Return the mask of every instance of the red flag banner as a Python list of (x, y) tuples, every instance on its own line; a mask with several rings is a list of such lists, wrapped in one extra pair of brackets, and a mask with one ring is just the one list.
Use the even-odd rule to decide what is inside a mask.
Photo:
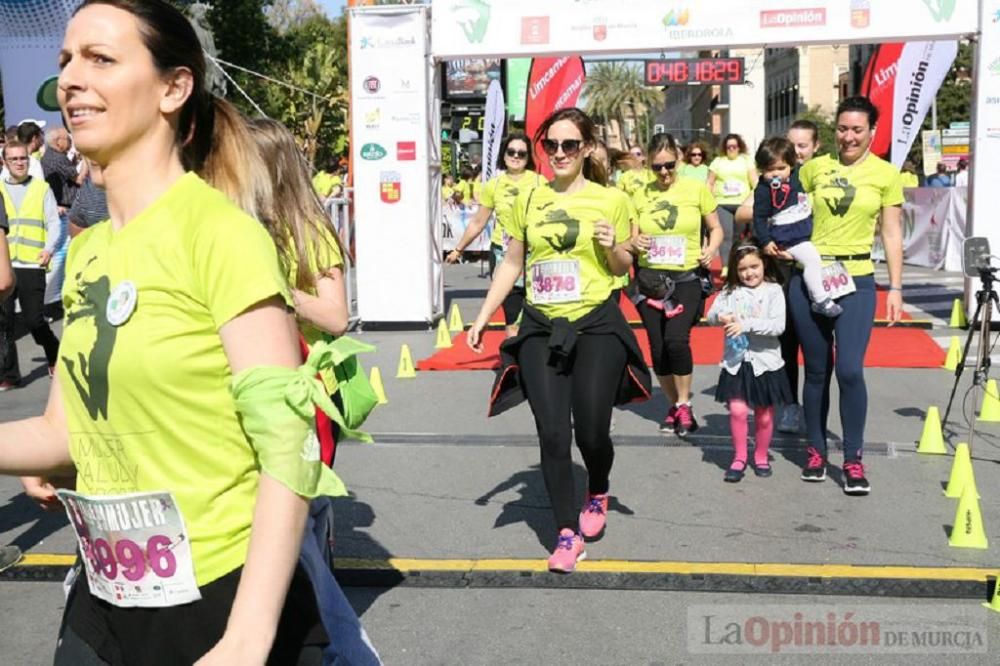
[[(559, 57), (557, 58), (534, 58), (530, 69), (526, 99), (525, 124), (527, 135), (532, 138), (542, 123), (550, 114), (559, 109), (576, 106), (586, 76), (582, 57)], [(539, 172), (547, 178), (552, 178), (552, 172), (546, 156), (539, 145), (534, 145), (533, 149), (535, 153), (535, 161)]]
[(904, 47), (904, 43), (887, 43), (876, 47), (868, 63), (862, 87), (861, 94), (866, 95), (879, 110), (879, 121), (877, 131), (871, 146), (871, 152), (883, 158), (888, 158), (893, 134), (893, 110), (895, 85), (900, 56)]

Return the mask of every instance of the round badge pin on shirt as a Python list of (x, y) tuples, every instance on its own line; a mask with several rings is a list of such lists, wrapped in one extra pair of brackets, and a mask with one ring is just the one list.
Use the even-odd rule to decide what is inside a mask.
[(137, 288), (133, 282), (126, 280), (118, 284), (112, 291), (106, 305), (106, 319), (113, 326), (120, 326), (127, 322), (135, 310), (137, 303)]

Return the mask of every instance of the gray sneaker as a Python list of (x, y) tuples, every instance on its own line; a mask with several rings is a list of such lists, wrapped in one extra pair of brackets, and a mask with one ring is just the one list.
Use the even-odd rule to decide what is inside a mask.
[(12, 567), (22, 560), (23, 555), (19, 547), (13, 545), (0, 547), (0, 573)]
[(783, 407), (781, 411), (777, 427), (778, 431), (785, 433), (797, 434), (800, 432), (801, 420), (801, 407), (797, 404), (788, 404)]

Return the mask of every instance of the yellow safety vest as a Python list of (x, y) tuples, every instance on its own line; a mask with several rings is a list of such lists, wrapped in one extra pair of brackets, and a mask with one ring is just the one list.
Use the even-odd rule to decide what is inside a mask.
[(0, 190), (9, 222), (8, 242), (12, 261), (33, 264), (38, 264), (46, 242), (46, 227), (44, 209), (45, 196), (49, 190), (49, 186), (44, 180), (33, 178), (29, 184), (26, 193), (19, 210), (15, 210), (7, 183), (2, 183)]

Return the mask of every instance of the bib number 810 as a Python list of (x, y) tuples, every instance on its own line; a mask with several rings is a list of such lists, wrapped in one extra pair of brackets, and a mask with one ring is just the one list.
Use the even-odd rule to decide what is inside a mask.
[(828, 292), (848, 285), (849, 281), (848, 275), (844, 273), (840, 273), (823, 279), (823, 289)]

